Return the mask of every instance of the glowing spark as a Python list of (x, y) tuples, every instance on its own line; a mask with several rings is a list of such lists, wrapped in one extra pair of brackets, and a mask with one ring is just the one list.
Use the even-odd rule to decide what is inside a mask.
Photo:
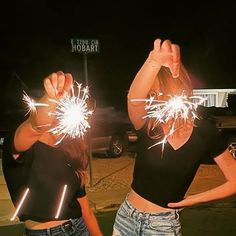
[[(185, 122), (190, 118), (194, 119), (198, 117), (196, 113), (196, 108), (197, 110), (198, 105), (202, 104), (206, 99), (202, 97), (198, 96), (192, 96), (188, 98), (183, 94), (179, 96), (168, 96), (171, 98), (167, 101), (155, 99), (152, 95), (149, 99), (133, 99), (130, 101), (139, 102), (146, 102), (145, 111), (146, 109), (147, 113), (143, 118), (144, 119), (149, 118), (154, 119), (153, 129), (161, 123), (167, 123), (168, 121), (172, 121), (169, 133), (164, 136), (163, 140), (149, 147), (149, 149), (157, 145), (162, 144), (162, 150), (164, 150), (164, 145), (167, 141), (167, 138), (172, 135), (176, 130), (175, 126), (177, 118), (182, 118)], [(163, 94), (159, 94), (159, 96)]]
[(28, 194), (29, 190), (29, 188), (27, 188), (18, 206), (13, 216), (10, 220), (10, 221), (14, 221), (23, 203), (25, 199)]
[[(82, 88), (82, 85), (75, 82), (77, 86), (78, 91), (76, 93), (72, 85), (71, 95), (65, 93), (63, 97), (59, 100), (51, 99), (48, 100), (57, 104), (56, 111), (48, 114), (49, 116), (53, 116), (56, 118), (58, 125), (55, 127), (50, 129), (49, 131), (56, 135), (62, 135), (62, 138), (55, 144), (59, 144), (67, 135), (72, 138), (79, 137), (83, 137), (87, 131), (90, 127), (88, 120), (91, 115), (94, 112), (88, 109), (87, 99), (89, 98), (89, 92), (88, 87)], [(26, 115), (30, 112), (36, 112), (36, 106), (50, 106), (45, 103), (38, 103), (31, 99), (24, 91), (23, 97), (23, 101), (27, 104), (28, 108)], [(50, 126), (50, 124), (44, 124), (46, 125), (37, 126), (38, 128), (46, 126)]]
[(48, 131), (58, 135), (63, 135), (61, 139), (57, 143), (57, 144), (61, 142), (67, 135), (72, 138), (79, 137), (83, 137), (87, 131), (90, 126), (89, 121), (88, 123), (88, 119), (92, 114), (94, 112), (88, 109), (88, 105), (86, 101), (89, 98), (88, 87), (82, 89), (80, 84), (76, 83), (77, 85), (78, 91), (76, 94), (72, 86), (72, 95), (65, 94), (59, 101), (51, 99), (49, 100), (58, 104), (55, 112), (50, 113), (49, 115), (53, 116), (57, 119), (58, 125)]
[(42, 103), (38, 103), (33, 100), (35, 99), (30, 98), (24, 90), (23, 92), (23, 97), (22, 99), (27, 106), (27, 114), (26, 112), (25, 117), (28, 113), (32, 112), (36, 112), (36, 107), (39, 106), (48, 106), (48, 104)]
[(67, 189), (67, 185), (64, 185), (64, 187), (63, 191), (59, 205), (55, 218), (57, 219), (59, 216), (61, 209), (62, 205), (65, 195)]

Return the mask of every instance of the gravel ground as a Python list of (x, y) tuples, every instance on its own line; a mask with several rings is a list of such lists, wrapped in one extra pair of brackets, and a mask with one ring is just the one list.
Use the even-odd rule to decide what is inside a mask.
[(135, 158), (128, 154), (121, 157), (113, 159), (101, 158), (94, 158), (92, 162), (92, 172), (93, 184), (86, 189), (90, 192), (103, 191), (117, 190), (122, 189), (129, 188), (131, 183), (134, 163)]
[[(135, 160), (134, 156), (131, 152), (127, 154), (115, 159), (102, 157), (93, 157), (92, 164), (92, 186), (87, 186), (87, 191), (92, 193), (93, 192), (105, 191), (125, 189), (129, 189), (131, 184), (133, 171)], [(217, 165), (201, 165), (198, 170), (193, 182), (189, 189), (188, 194), (195, 192), (200, 192), (200, 191), (208, 189), (224, 182), (224, 177)]]

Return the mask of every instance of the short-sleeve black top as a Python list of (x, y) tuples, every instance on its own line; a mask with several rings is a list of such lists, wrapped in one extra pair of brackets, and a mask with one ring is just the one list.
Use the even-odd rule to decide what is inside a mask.
[(138, 142), (136, 162), (134, 167), (133, 180), (131, 187), (138, 194), (144, 198), (154, 203), (163, 207), (167, 207), (167, 204), (171, 202), (177, 202), (183, 199), (185, 194), (189, 187), (201, 163), (205, 163), (207, 158), (213, 159), (227, 149), (228, 137), (219, 131), (214, 124), (209, 121), (204, 119), (199, 120), (195, 120), (196, 125), (188, 142), (178, 149), (174, 150), (171, 145), (167, 142), (164, 147), (164, 151), (162, 153), (162, 145), (157, 145), (149, 149), (148, 148), (157, 142), (157, 140), (149, 139), (145, 127), (138, 131)]
[[(71, 218), (78, 218), (82, 216), (81, 207), (77, 199), (86, 195), (85, 188), (80, 186), (80, 180), (74, 169), (71, 160), (62, 151), (57, 148), (52, 147), (38, 141), (28, 150), (20, 154), (20, 156), (16, 160), (12, 157), (11, 142), (8, 138), (8, 146), (6, 143), (3, 154), (3, 170), (6, 181), (12, 201), (16, 208), (17, 208), (27, 188), (30, 189), (19, 211), (18, 216), (21, 221), (24, 221), (28, 219), (43, 222), (54, 220), (63, 220)], [(61, 210), (58, 210), (61, 201)]]

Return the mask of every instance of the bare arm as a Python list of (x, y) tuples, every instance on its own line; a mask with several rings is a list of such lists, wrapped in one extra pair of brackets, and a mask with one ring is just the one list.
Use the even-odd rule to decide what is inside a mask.
[(179, 202), (175, 203), (169, 203), (168, 206), (171, 207), (184, 207), (206, 202), (216, 200), (222, 199), (233, 195), (236, 194), (236, 162), (230, 153), (228, 149), (226, 151), (214, 159), (224, 175), (226, 179), (225, 183), (217, 187), (207, 191), (189, 196), (183, 200)]
[(86, 196), (84, 197), (76, 199), (79, 201), (79, 202), (81, 206), (82, 211), (82, 215), (85, 223), (89, 231), (92, 236), (102, 236), (103, 234), (101, 232), (95, 216), (91, 208), (90, 208), (88, 200)]
[(15, 149), (20, 152), (28, 149), (48, 130), (54, 121), (53, 117), (49, 117), (48, 113), (53, 111), (56, 107), (55, 103), (49, 101), (48, 98), (57, 99), (65, 92), (69, 92), (73, 80), (71, 75), (69, 74), (64, 75), (63, 71), (52, 74), (46, 78), (44, 80), (45, 95), (37, 102), (49, 104), (47, 106), (37, 107), (37, 111), (32, 113), (27, 120), (22, 123), (17, 129), (15, 134), (14, 141)]
[(145, 114), (144, 103), (140, 102), (133, 102), (132, 99), (146, 99), (150, 90), (153, 85), (158, 73), (160, 70), (161, 66), (169, 67), (173, 77), (178, 77), (180, 64), (180, 54), (178, 45), (172, 44), (169, 40), (165, 40), (161, 45), (161, 39), (157, 39), (154, 43), (154, 49), (150, 53), (147, 59), (141, 68), (136, 75), (130, 87), (128, 95), (128, 109), (129, 117), (136, 129), (140, 129), (144, 125), (144, 121), (142, 118)]

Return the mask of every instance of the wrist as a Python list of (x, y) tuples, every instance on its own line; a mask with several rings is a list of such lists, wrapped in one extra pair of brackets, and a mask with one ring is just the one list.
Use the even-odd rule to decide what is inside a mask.
[(35, 132), (39, 134), (42, 134), (46, 132), (50, 129), (51, 125), (49, 124), (41, 125), (37, 124), (35, 120), (31, 119), (29, 119), (29, 123), (31, 127), (31, 129)]
[(155, 57), (153, 57), (153, 53), (152, 50), (149, 54), (149, 55), (146, 61), (150, 66), (155, 67), (160, 67), (161, 65), (161, 63), (159, 59)]

